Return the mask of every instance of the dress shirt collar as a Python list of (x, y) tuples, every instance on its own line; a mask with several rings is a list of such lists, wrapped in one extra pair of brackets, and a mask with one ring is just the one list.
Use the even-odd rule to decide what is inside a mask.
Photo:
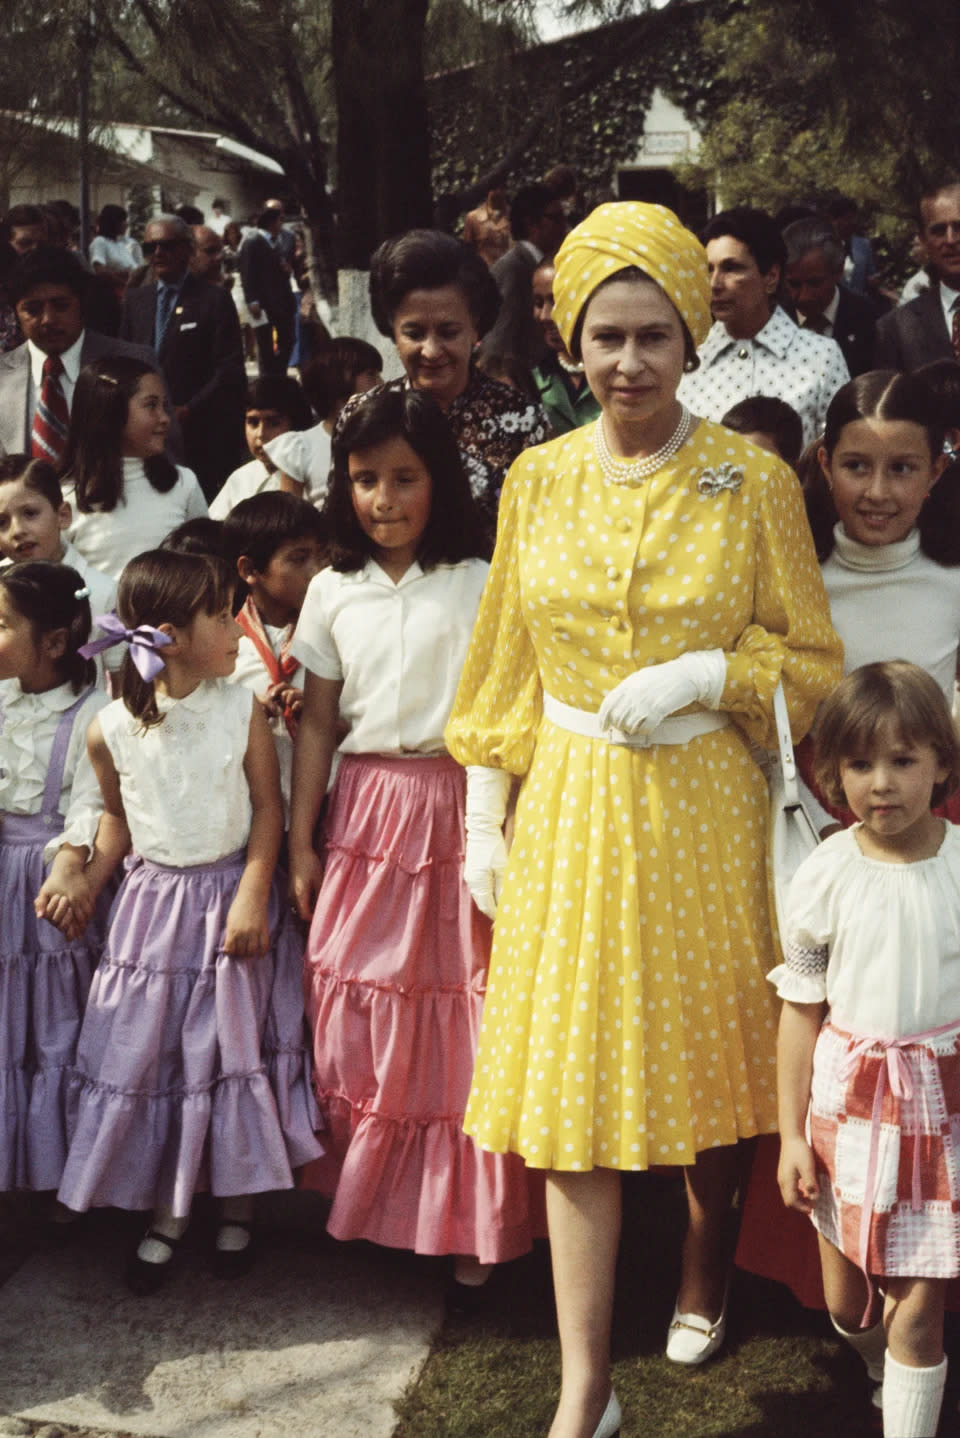
[(155, 695), (158, 712), (165, 714), (179, 706), (197, 713), (205, 713), (215, 706), (221, 681), (217, 680), (202, 681), (193, 691), (181, 698), (171, 697), (159, 688), (155, 688)]
[[(75, 385), (81, 365), (81, 353), (86, 332), (83, 329), (74, 344), (60, 355), (66, 378), (71, 387)], [(32, 383), (38, 392), (42, 384), (42, 375), (43, 365), (48, 356), (31, 341), (27, 340), (27, 347), (30, 359)]]
[(952, 288), (940, 279), (939, 286), (940, 297), (948, 333), (952, 332), (954, 306), (960, 298), (960, 291)]
[(404, 587), (423, 577), (424, 572), (416, 560), (396, 584), (372, 557), (367, 559), (362, 569), (344, 575), (344, 580), (350, 580), (355, 583), (371, 583), (383, 588), (394, 590)]
[[(828, 327), (822, 331), (815, 330), (811, 332), (820, 333), (833, 338), (836, 326), (836, 317), (839, 305), (840, 294), (839, 287), (835, 286), (832, 299), (822, 312), (822, 318)], [(801, 317), (798, 311), (798, 323), (801, 328), (810, 328), (809, 319)]]

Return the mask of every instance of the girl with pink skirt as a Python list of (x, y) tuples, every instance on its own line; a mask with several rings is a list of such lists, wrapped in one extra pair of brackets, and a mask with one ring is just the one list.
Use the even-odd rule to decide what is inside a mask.
[[(338, 1239), (358, 1238), (433, 1255), (455, 1255), (458, 1282), (476, 1287), (495, 1263), (523, 1254), (532, 1242), (527, 1179), (521, 1159), (484, 1153), (462, 1131), (486, 982), (491, 925), (473, 904), (463, 879), (465, 773), (445, 752), (442, 739), (487, 571), (483, 535), (452, 435), (434, 401), (412, 390), (385, 390), (358, 405), (334, 437), (334, 474), (327, 503), (334, 561), (311, 582), (291, 650), (307, 669), (304, 708), (295, 751), (290, 843), (291, 895), (300, 915), (311, 922), (307, 956), (307, 1007), (314, 1038), (314, 1083), (327, 1128), (328, 1155), (308, 1170), (305, 1181), (334, 1195), (328, 1229)], [(337, 715), (349, 725), (323, 831), (322, 857), (314, 850), (314, 834), (336, 744)]]
[(252, 1255), (253, 1194), (293, 1186), (293, 1169), (322, 1153), (308, 1073), (303, 1028), (300, 950), (273, 879), (283, 824), (276, 756), (266, 719), (250, 691), (225, 683), (236, 661), (240, 632), (231, 612), (233, 579), (227, 566), (207, 557), (152, 550), (129, 563), (120, 579), (117, 616), (103, 616), (103, 627), (130, 646), (122, 672), (123, 697), (106, 707), (91, 726), (87, 743), (103, 796), (104, 811), (92, 856), (69, 827), (50, 875), (51, 915), (62, 924), (81, 918), (92, 892), (132, 846), (80, 1035), (70, 1097), (71, 1142), (58, 1197), (74, 1211), (100, 1206), (153, 1210), (150, 1225), (128, 1265), (128, 1284), (136, 1293), (152, 1292), (167, 1276), (196, 1191), (207, 1189), (221, 1201), (212, 1267), (220, 1277), (245, 1273)]

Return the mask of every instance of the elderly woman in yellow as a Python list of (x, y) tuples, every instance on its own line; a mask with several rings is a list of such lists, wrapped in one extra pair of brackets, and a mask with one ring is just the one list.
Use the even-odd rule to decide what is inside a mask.
[[(668, 1356), (690, 1364), (710, 1356), (723, 1340), (728, 1254), (722, 1237), (736, 1179), (738, 1140), (775, 1130), (775, 1001), (764, 976), (774, 962), (765, 860), (767, 791), (750, 743), (773, 743), (772, 696), (782, 678), (796, 737), (840, 676), (841, 647), (834, 633), (796, 477), (782, 462), (680, 406), (675, 391), (710, 323), (706, 253), (669, 210), (639, 203), (604, 204), (568, 235), (556, 257), (555, 320), (603, 409), (597, 422), (522, 454), (512, 466), (502, 494), (496, 550), (447, 735), (450, 752), (468, 767), (466, 879), (481, 909), (496, 913), (495, 944), (466, 1130), (487, 1150), (516, 1152), (548, 1174), (548, 1214), (563, 1366), (562, 1391), (550, 1438), (608, 1438), (620, 1429), (620, 1408), (610, 1388), (609, 1343), (622, 1172), (662, 1164), (684, 1165), (691, 1213)], [(523, 778), (508, 863), (501, 832), (512, 776)]]

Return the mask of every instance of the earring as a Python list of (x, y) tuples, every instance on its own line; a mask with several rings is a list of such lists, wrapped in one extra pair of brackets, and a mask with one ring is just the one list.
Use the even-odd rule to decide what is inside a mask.
[(699, 361), (694, 357), (690, 357), (683, 363), (683, 373), (693, 373), (699, 366)]

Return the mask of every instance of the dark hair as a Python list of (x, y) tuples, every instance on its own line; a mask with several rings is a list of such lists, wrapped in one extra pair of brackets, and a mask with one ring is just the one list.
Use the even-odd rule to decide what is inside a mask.
[(351, 452), (369, 448), (397, 437), (404, 439), (423, 461), (432, 481), (431, 508), (417, 557), (424, 569), (443, 563), (453, 564), (470, 557), (486, 557), (487, 549), (483, 523), (473, 498), (453, 432), (435, 401), (413, 389), (385, 387), (366, 396), (348, 416), (333, 438), (333, 469), (324, 511), (330, 527), (331, 566), (342, 573), (362, 568), (372, 553), (372, 543), (360, 526), (354, 509), (348, 463)]
[[(117, 612), (122, 622), (131, 629), (145, 624), (157, 627), (165, 622), (179, 628), (187, 627), (199, 613), (214, 614), (232, 603), (234, 579), (228, 563), (211, 555), (156, 549), (137, 555), (124, 568), (118, 585)], [(121, 696), (128, 711), (141, 721), (145, 729), (159, 724), (162, 718), (156, 702), (154, 684), (142, 678), (128, 651), (124, 656), (121, 672)]]
[(278, 220), (282, 222), (283, 218), (283, 211), (268, 207), (260, 211), (257, 218), (257, 227), (262, 230), (269, 230), (272, 225)]
[(865, 665), (846, 676), (819, 709), (814, 732), (815, 753), (814, 770), (817, 782), (830, 803), (846, 807), (840, 768), (845, 761), (872, 753), (879, 730), (893, 719), (903, 739), (912, 745), (930, 744), (940, 763), (949, 772), (945, 782), (934, 785), (930, 803), (937, 806), (960, 784), (960, 743), (943, 691), (928, 672), (902, 659)]
[(189, 227), (205, 224), (205, 217), (203, 211), (197, 207), (189, 204), (183, 204), (174, 210), (175, 217), (181, 220)]
[(719, 213), (710, 221), (702, 232), (701, 239), (705, 246), (712, 239), (730, 236), (744, 244), (750, 251), (761, 274), (767, 274), (774, 265), (778, 265), (782, 271), (786, 261), (786, 246), (782, 235), (775, 221), (766, 211), (748, 206), (737, 206)]
[(102, 207), (97, 219), (97, 227), (100, 235), (108, 239), (117, 239), (120, 235), (127, 222), (127, 212), (122, 206), (115, 204), (107, 204)]
[(282, 545), (304, 539), (315, 539), (326, 549), (329, 537), (327, 520), (311, 503), (284, 491), (266, 491), (242, 501), (233, 508), (223, 523), (224, 536), (228, 554), (233, 563), (245, 555), (258, 571), (264, 571), (273, 556)]
[(762, 432), (773, 436), (779, 455), (795, 469), (803, 448), (803, 430), (801, 416), (787, 403), (777, 397), (758, 395), (744, 399), (727, 411), (720, 423), (740, 434)]
[(163, 550), (182, 554), (203, 555), (229, 561), (230, 555), (223, 532), (223, 522), (204, 515), (184, 521), (164, 538), (159, 547)]
[(548, 206), (555, 202), (560, 192), (543, 184), (534, 184), (518, 188), (510, 205), (509, 216), (510, 227), (514, 240), (524, 239), (532, 225), (541, 219)]
[(293, 430), (301, 430), (311, 427), (313, 420), (305, 392), (297, 381), (288, 375), (267, 374), (248, 381), (244, 410), (264, 409), (277, 411), (288, 419)]
[[(75, 485), (77, 507), (80, 512), (113, 511), (123, 497), (123, 471), (122, 438), (127, 422), (130, 403), (143, 377), (160, 374), (152, 364), (130, 356), (111, 355), (84, 367), (79, 373), (74, 393), (68, 436), (61, 472), (63, 477)], [(161, 494), (170, 491), (177, 481), (177, 468), (165, 453), (149, 457), (143, 464), (151, 486)]]
[(314, 411), (322, 420), (331, 419), (354, 392), (358, 375), (366, 371), (381, 373), (383, 366), (382, 358), (377, 348), (361, 339), (346, 336), (332, 339), (326, 347), (304, 367), (302, 378), (304, 391)]
[(681, 325), (684, 342), (684, 369), (689, 373), (699, 368), (699, 359), (696, 345), (685, 321), (670, 298), (653, 277), (637, 266), (628, 266), (611, 274), (597, 285), (584, 303), (576, 320), (572, 334), (569, 349), (570, 354), (579, 363), (582, 358), (581, 346), (583, 325), (588, 307), (597, 294), (606, 287), (616, 282), (643, 283), (651, 284), (660, 290), (676, 312)]
[[(944, 429), (936, 396), (925, 381), (917, 375), (877, 369), (854, 378), (838, 391), (828, 407), (823, 447), (830, 460), (845, 426), (865, 418), (916, 423), (925, 429), (933, 461), (943, 453)], [(945, 469), (925, 500), (917, 521), (922, 551), (941, 566), (960, 565), (960, 464), (951, 464)], [(806, 508), (819, 560), (824, 563), (834, 548), (834, 529), (838, 518), (827, 479), (821, 471), (813, 475), (805, 491)]]
[(71, 252), (55, 246), (42, 245), (23, 255), (11, 269), (6, 280), (6, 288), (9, 301), (14, 307), (34, 289), (42, 285), (55, 285), (68, 287), (82, 303), (88, 292), (92, 276), (76, 255)]
[(30, 624), (34, 644), (38, 645), (43, 635), (61, 629), (66, 631), (65, 653), (57, 662), (61, 683), (69, 683), (76, 695), (92, 684), (97, 676), (95, 662), (78, 654), (79, 647), (89, 641), (91, 626), (91, 610), (84, 579), (71, 566), (43, 561), (16, 563), (0, 573), (0, 584), (7, 592), (13, 606)]
[(453, 285), (462, 292), (478, 334), (481, 338), (494, 324), (500, 307), (500, 292), (486, 264), (472, 247), (439, 230), (416, 229), (381, 244), (371, 257), (370, 296), (373, 317), (379, 331), (392, 339), (395, 312), (409, 292), (420, 289), (432, 290)]
[(838, 193), (829, 199), (825, 207), (826, 211), (834, 220), (858, 211), (858, 202), (849, 196)]
[(0, 458), (0, 484), (16, 481), (21, 481), (29, 490), (42, 496), (55, 509), (59, 509), (64, 502), (60, 481), (56, 471), (51, 464), (44, 460), (32, 459), (28, 454), (8, 454)]
[(39, 225), (47, 226), (48, 219), (44, 209), (37, 205), (28, 203), (24, 203), (13, 206), (5, 217), (7, 226), (11, 229), (29, 227)]

